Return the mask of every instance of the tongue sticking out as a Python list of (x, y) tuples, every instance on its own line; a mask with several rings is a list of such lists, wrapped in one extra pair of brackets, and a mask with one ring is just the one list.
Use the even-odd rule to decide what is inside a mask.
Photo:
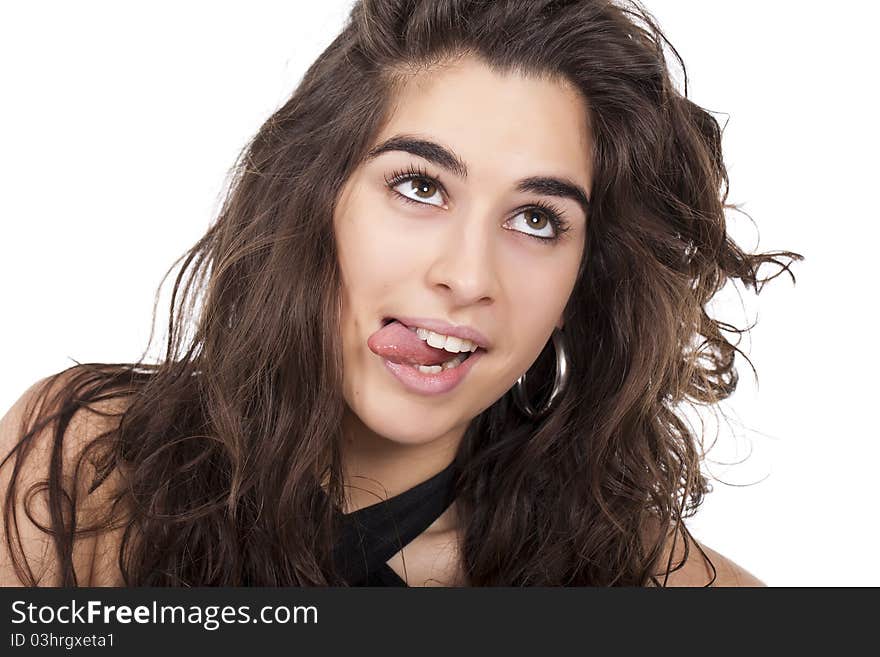
[[(404, 363), (414, 365), (439, 365), (455, 357), (455, 354), (442, 349), (432, 347), (417, 336), (415, 332), (395, 320), (370, 336), (368, 343), (369, 349), (376, 354), (396, 363)], [(469, 355), (466, 351), (464, 355)]]

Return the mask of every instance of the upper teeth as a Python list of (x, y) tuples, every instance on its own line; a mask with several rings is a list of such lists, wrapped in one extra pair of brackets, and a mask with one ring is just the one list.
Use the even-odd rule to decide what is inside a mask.
[(469, 340), (437, 333), (423, 328), (416, 327), (410, 329), (415, 331), (419, 338), (426, 341), (432, 347), (443, 349), (452, 353), (467, 352), (474, 352), (479, 347), (475, 343)]

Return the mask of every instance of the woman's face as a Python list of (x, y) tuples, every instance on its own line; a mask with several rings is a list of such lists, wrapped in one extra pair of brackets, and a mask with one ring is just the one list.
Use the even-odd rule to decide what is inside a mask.
[[(578, 188), (588, 195), (592, 179), (592, 140), (585, 101), (573, 88), (562, 83), (494, 73), (479, 60), (468, 59), (412, 77), (396, 98), (391, 116), (372, 145), (371, 153), (342, 188), (333, 216), (343, 283), (341, 330), (343, 341), (344, 397), (356, 420), (383, 438), (403, 444), (422, 444), (439, 439), (457, 440), (472, 419), (500, 398), (534, 362), (558, 325), (573, 287), (583, 252), (587, 217), (582, 202), (567, 195)], [(487, 339), (489, 347), (470, 356), (474, 360), (452, 390), (429, 392), (408, 386), (367, 343), (389, 318), (426, 318), (475, 329)], [(554, 227), (547, 205), (560, 212), (567, 229), (564, 233)], [(521, 180), (557, 178), (568, 186), (545, 180), (522, 190)]]

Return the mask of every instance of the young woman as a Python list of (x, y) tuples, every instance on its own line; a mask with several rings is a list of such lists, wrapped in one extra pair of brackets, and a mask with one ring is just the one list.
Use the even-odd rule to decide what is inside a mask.
[(676, 412), (685, 403), (716, 404), (736, 388), (735, 347), (705, 310), (708, 300), (731, 278), (760, 290), (759, 266), (769, 262), (785, 272), (796, 253), (745, 254), (725, 230), (727, 178), (717, 121), (674, 88), (664, 57), (665, 38), (646, 11), (603, 1), (363, 0), (354, 6), (345, 28), (308, 71), (290, 100), (264, 124), (242, 155), (234, 184), (215, 224), (184, 258), (175, 283), (167, 351), (160, 364), (86, 364), (58, 373), (28, 390), (2, 421), (5, 539), (0, 556), (0, 582), (9, 585), (451, 585), (760, 585), (760, 579), (691, 538), (682, 521), (696, 510), (709, 487), (700, 472), (700, 440)]

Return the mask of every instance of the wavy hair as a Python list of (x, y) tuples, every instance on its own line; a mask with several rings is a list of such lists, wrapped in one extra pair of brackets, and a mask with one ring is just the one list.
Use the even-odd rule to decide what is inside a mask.
[[(455, 478), (462, 529), (461, 559), (470, 586), (663, 585), (678, 565), (660, 558), (667, 535), (644, 533), (647, 524), (674, 528), (690, 543), (683, 519), (694, 513), (711, 487), (700, 469), (702, 440), (678, 414), (682, 404), (715, 405), (735, 391), (737, 346), (724, 333), (744, 331), (710, 317), (706, 305), (729, 280), (755, 289), (789, 269), (802, 256), (789, 251), (747, 254), (731, 239), (726, 226), (728, 176), (722, 156), (721, 130), (714, 116), (688, 99), (685, 63), (640, 4), (593, 0), (362, 0), (354, 4), (344, 28), (307, 71), (290, 99), (267, 120), (239, 156), (224, 202), (209, 231), (176, 263), (167, 338), (159, 363), (81, 364), (58, 374), (40, 413), (27, 412), (21, 438), (3, 463), (16, 456), (5, 504), (5, 529), (20, 580), (34, 586), (37, 580), (22, 551), (15, 502), (20, 471), (38, 432), (48, 431), (52, 441), (46, 476), (28, 488), (25, 503), (46, 494), (51, 522), (40, 525), (52, 538), (58, 565), (56, 586), (78, 585), (72, 549), (81, 534), (122, 530), (117, 563), (127, 586), (345, 586), (330, 558), (337, 529), (332, 505), (341, 505), (344, 487), (339, 440), (345, 401), (341, 394), (340, 277), (332, 225), (336, 189), (362, 161), (400, 88), (410, 77), (464, 55), (476, 56), (498, 73), (519, 72), (568, 80), (585, 96), (594, 137), (594, 176), (584, 258), (565, 315), (571, 382), (546, 417), (530, 421), (515, 412), (510, 391), (469, 423), (455, 460)], [(85, 407), (114, 419), (80, 451), (64, 448), (72, 416)], [(554, 376), (551, 345), (539, 357), (528, 375), (533, 396), (548, 392)], [(81, 503), (115, 472), (119, 481), (96, 518), (78, 513)], [(684, 72), (684, 93), (677, 91), (666, 61), (670, 52)], [(67, 457), (76, 458), (72, 479), (64, 474)], [(759, 278), (761, 264), (775, 265), (772, 276)]]

